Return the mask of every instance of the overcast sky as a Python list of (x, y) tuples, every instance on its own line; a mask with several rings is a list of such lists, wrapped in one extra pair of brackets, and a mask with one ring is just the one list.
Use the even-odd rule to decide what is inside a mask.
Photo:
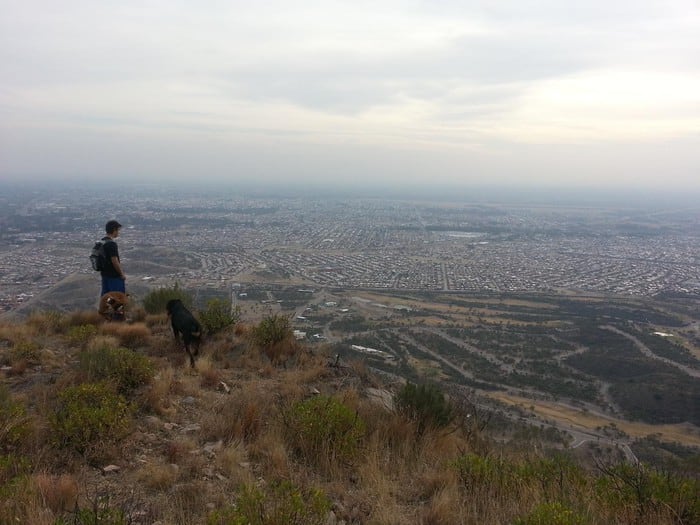
[(98, 0), (0, 0), (0, 178), (191, 179), (410, 183), (585, 186), (700, 189), (700, 2), (696, 0), (518, 0), (350, 1)]

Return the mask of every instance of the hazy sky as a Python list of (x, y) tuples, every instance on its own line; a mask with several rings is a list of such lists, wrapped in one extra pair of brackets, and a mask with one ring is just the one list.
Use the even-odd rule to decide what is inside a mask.
[(169, 178), (354, 182), (586, 186), (590, 185), (700, 189), (700, 4), (697, 0), (543, 0), (325, 1), (109, 0), (0, 0), (0, 179), (57, 177), (160, 180)]

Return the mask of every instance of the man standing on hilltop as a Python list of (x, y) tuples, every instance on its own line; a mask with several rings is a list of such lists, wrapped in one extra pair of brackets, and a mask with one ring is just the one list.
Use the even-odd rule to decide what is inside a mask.
[(125, 275), (120, 263), (120, 261), (117, 244), (115, 240), (119, 235), (122, 226), (117, 220), (111, 220), (106, 223), (105, 229), (106, 231), (106, 236), (102, 238), (105, 257), (103, 270), (101, 270), (102, 284), (102, 295), (108, 292), (120, 292), (125, 293)]

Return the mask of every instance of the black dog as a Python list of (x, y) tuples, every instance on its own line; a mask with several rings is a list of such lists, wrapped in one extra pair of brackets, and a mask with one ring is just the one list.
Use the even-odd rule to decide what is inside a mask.
[[(201, 342), (202, 330), (200, 323), (185, 306), (180, 299), (170, 299), (166, 305), (166, 310), (171, 322), (172, 329), (176, 340), (179, 342), (179, 335), (182, 334), (185, 349), (190, 358), (190, 362), (191, 368), (195, 366), (194, 356), (199, 354), (199, 347)], [(190, 344), (194, 349), (194, 354), (190, 351)]]

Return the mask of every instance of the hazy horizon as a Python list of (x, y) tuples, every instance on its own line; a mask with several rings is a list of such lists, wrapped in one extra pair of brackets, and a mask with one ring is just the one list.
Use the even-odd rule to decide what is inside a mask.
[(27, 181), (104, 179), (161, 183), (197, 181), (209, 183), (410, 187), (454, 188), (481, 185), (500, 187), (700, 192), (700, 39), (700, 6), (697, 2), (648, 0), (618, 3), (595, 0), (582, 5), (530, 1), (508, 4), (392, 0), (378, 4), (365, 2), (233, 3), (214, 1), (181, 4), (71, 0), (61, 2), (0, 0), (0, 76), (0, 180)]
[(165, 195), (187, 197), (201, 197), (210, 196), (217, 199), (235, 198), (310, 199), (327, 198), (350, 199), (374, 199), (475, 204), (487, 204), (555, 206), (618, 208), (641, 208), (649, 210), (686, 209), (700, 211), (700, 191), (653, 190), (640, 188), (570, 187), (555, 186), (463, 184), (444, 184), (432, 185), (428, 183), (401, 185), (388, 184), (380, 181), (372, 183), (333, 183), (283, 182), (270, 184), (266, 181), (226, 181), (178, 180), (166, 182), (157, 180), (146, 181), (133, 179), (114, 181), (93, 179), (71, 180), (48, 180), (0, 180), (0, 191), (11, 200), (11, 191), (53, 193), (59, 203), (62, 194), (76, 195), (82, 193), (90, 194), (103, 192), (116, 196), (115, 204), (131, 195), (152, 196)]

